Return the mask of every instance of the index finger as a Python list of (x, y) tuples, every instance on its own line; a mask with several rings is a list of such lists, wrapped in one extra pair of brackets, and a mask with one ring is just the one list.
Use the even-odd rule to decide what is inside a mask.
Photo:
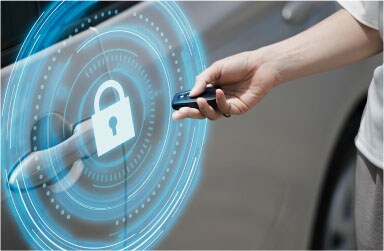
[(206, 69), (196, 77), (195, 84), (191, 91), (189, 95), (192, 97), (196, 96), (204, 92), (206, 85), (207, 85), (214, 82), (219, 79), (220, 79), (222, 66), (222, 62), (220, 61), (216, 61), (216, 62)]

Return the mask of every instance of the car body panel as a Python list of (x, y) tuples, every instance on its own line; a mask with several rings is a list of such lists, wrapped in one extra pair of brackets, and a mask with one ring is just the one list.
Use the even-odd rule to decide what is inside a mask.
[[(304, 78), (284, 84), (274, 89), (250, 112), (240, 117), (234, 116), (210, 123), (199, 183), (185, 210), (168, 234), (156, 248), (165, 249), (305, 249), (309, 248), (318, 201), (326, 171), (335, 145), (349, 115), (357, 104), (364, 99), (375, 66), (382, 63), (382, 59), (378, 56), (368, 60), (333, 71)], [(329, 2), (314, 9), (309, 18), (298, 24), (287, 23), (281, 16), (281, 12), (287, 2), (179, 2), (194, 29), (200, 34), (210, 64), (216, 60), (242, 51), (253, 50), (293, 35), (312, 25), (339, 8), (335, 2)], [(119, 23), (124, 16), (136, 10), (144, 11), (153, 3), (143, 2), (96, 27), (96, 31), (106, 26)], [(1, 78), (2, 101), (11, 66), (2, 69)], [(89, 30), (73, 38), (79, 41), (96, 32)], [(56, 51), (54, 46), (45, 52)]]
[[(198, 188), (181, 219), (160, 247), (166, 249), (181, 249), (186, 247), (192, 249), (309, 249), (316, 208), (326, 170), (334, 147), (348, 116), (356, 105), (364, 99), (374, 68), (382, 62), (381, 56), (369, 60), (333, 71), (300, 79), (277, 87), (249, 113), (238, 117), (225, 118), (211, 123), (202, 175)], [(246, 2), (240, 9), (226, 15), (227, 22), (218, 21), (215, 27), (206, 28), (202, 36), (210, 62), (243, 51), (255, 49), (270, 43), (276, 42), (300, 31), (313, 24), (317, 20), (310, 20), (305, 24), (293, 26), (284, 22), (279, 13), (285, 3)], [(207, 18), (215, 7), (221, 8), (225, 3), (208, 8), (200, 7), (196, 3), (192, 11), (188, 14), (195, 26), (204, 25), (204, 20), (192, 17), (198, 13)], [(336, 3), (331, 2), (335, 11), (339, 8)], [(262, 17), (258, 18), (257, 13), (263, 13)]]

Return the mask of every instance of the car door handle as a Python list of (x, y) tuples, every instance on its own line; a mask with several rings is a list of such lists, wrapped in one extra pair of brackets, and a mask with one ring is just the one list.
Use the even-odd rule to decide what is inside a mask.
[(284, 20), (289, 23), (300, 23), (306, 21), (314, 10), (315, 8), (319, 6), (319, 2), (307, 1), (290, 1), (292, 2), (288, 2), (283, 6), (281, 14)]
[[(11, 189), (15, 191), (19, 190), (24, 191), (27, 189), (32, 189), (40, 186), (45, 183), (50, 183), (58, 178), (64, 178), (57, 175), (70, 170), (70, 169), (76, 161), (89, 157), (96, 153), (96, 146), (94, 137), (92, 119), (87, 119), (76, 125), (72, 136), (55, 146), (44, 150), (33, 152), (17, 163), (9, 175), (8, 182)], [(58, 168), (51, 167), (55, 162)], [(24, 182), (25, 178), (28, 182)]]

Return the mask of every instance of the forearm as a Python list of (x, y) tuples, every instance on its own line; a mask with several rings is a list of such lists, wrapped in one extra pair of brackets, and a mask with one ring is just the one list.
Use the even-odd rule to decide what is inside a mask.
[(341, 10), (315, 26), (287, 40), (249, 52), (240, 53), (217, 61), (197, 76), (194, 87), (190, 93), (191, 97), (203, 93), (208, 83), (222, 87), (216, 90), (216, 99), (217, 107), (212, 108), (203, 97), (197, 99), (199, 109), (184, 107), (177, 111), (172, 115), (174, 119), (194, 118), (198, 119), (207, 118), (214, 120), (220, 118), (223, 114), (238, 115), (245, 113), (255, 105), (275, 86), (286, 81), (329, 70), (367, 58), (381, 51), (383, 44), (378, 31), (365, 26), (356, 21), (347, 11)]
[(263, 48), (264, 62), (268, 66), (273, 68), (277, 73), (278, 83), (333, 69), (362, 60), (378, 53), (383, 50), (383, 44), (378, 31), (361, 24), (356, 20), (345, 10), (341, 10), (313, 27), (293, 37), (275, 44)]

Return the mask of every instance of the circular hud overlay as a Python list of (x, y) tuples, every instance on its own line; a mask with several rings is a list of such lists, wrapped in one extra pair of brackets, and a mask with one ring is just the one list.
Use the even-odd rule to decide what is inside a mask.
[[(24, 58), (14, 64), (5, 90), (2, 94), (2, 181), (9, 207), (32, 248), (41, 249), (150, 249), (167, 232), (182, 210), (196, 182), (206, 129), (206, 121), (186, 120), (177, 123), (171, 119), (171, 101), (174, 93), (192, 88), (194, 76), (204, 69), (204, 55), (198, 36), (191, 27), (181, 8), (174, 2), (146, 3), (128, 10), (108, 9), (89, 17), (82, 17), (83, 13), (93, 5), (89, 2), (56, 2), (41, 15), (30, 31), (20, 50), (18, 58)], [(32, 153), (49, 149), (71, 137), (75, 126), (95, 115), (94, 104), (97, 89), (107, 80), (115, 80), (123, 87), (125, 97), (129, 97), (131, 114), (119, 114), (117, 121), (131, 115), (136, 135), (99, 157), (94, 153), (87, 153), (87, 146), (79, 149), (85, 157), (78, 160), (68, 167), (63, 166), (61, 152), (54, 150), (44, 162), (44, 168), (38, 163), (28, 174), (18, 163)], [(102, 93), (99, 104), (101, 111), (122, 101), (113, 89), (109, 88)], [(47, 47), (66, 30), (58, 27), (66, 27), (73, 20), (81, 20), (75, 27), (69, 27), (71, 34), (68, 38), (52, 46)], [(11, 185), (8, 178), (15, 168), (21, 168), (21, 174)], [(41, 180), (39, 187), (29, 184), (28, 176), (33, 174)], [(47, 179), (47, 170), (54, 174), (55, 179)], [(93, 22), (106, 20), (93, 27)]]

